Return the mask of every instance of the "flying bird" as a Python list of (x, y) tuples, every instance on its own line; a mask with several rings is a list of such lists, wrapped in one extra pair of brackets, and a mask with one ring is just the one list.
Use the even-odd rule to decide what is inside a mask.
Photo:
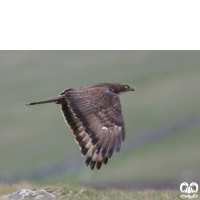
[(89, 164), (92, 171), (96, 165), (97, 170), (101, 168), (102, 163), (106, 164), (113, 154), (114, 150), (119, 153), (121, 146), (121, 142), (124, 142), (125, 138), (125, 128), (124, 121), (122, 113), (120, 100), (118, 95), (125, 92), (130, 91), (134, 91), (134, 89), (128, 85), (123, 83), (99, 83), (75, 89), (70, 88), (66, 89), (58, 96), (41, 101), (26, 104), (27, 106), (31, 105), (49, 103), (54, 102), (61, 105), (61, 110), (63, 115), (66, 122), (73, 132), (76, 141), (79, 145), (81, 152), (82, 156), (88, 155), (87, 156), (85, 163), (87, 167)]

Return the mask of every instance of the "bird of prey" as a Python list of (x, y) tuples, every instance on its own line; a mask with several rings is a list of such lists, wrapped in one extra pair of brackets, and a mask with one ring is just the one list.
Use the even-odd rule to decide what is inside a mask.
[(123, 83), (99, 83), (75, 89), (70, 88), (66, 89), (58, 96), (41, 101), (26, 104), (27, 106), (31, 105), (55, 102), (56, 103), (61, 105), (61, 110), (63, 114), (64, 118), (66, 122), (73, 132), (76, 141), (79, 145), (81, 152), (82, 156), (88, 155), (85, 162), (86, 166), (90, 165), (92, 171), (96, 165), (97, 170), (101, 168), (102, 162), (106, 165), (108, 161), (111, 157), (114, 151), (114, 150), (119, 153), (121, 146), (121, 142), (124, 142), (125, 138), (125, 128), (124, 121), (121, 108), (120, 100), (118, 95), (125, 92), (130, 91), (134, 91), (134, 89), (128, 85)]

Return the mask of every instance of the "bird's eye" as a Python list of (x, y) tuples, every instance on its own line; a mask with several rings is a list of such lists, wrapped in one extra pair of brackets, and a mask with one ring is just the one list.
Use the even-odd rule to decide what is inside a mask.
[(126, 85), (125, 88), (128, 89), (130, 87)]

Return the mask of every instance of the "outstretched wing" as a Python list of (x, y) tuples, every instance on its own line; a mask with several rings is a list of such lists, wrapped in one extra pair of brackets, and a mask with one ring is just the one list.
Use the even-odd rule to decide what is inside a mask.
[(92, 170), (97, 162), (96, 168), (100, 169), (102, 162), (107, 165), (108, 158), (111, 158), (114, 150), (120, 152), (121, 142), (125, 140), (125, 128), (124, 123), (119, 96), (105, 88), (90, 88), (88, 89), (83, 89), (71, 90), (65, 93), (65, 95), (67, 102), (61, 104), (61, 109), (64, 115), (67, 122), (73, 131), (73, 133), (76, 137), (76, 140), (79, 144), (83, 156), (87, 155), (86, 164), (88, 167), (89, 163)]

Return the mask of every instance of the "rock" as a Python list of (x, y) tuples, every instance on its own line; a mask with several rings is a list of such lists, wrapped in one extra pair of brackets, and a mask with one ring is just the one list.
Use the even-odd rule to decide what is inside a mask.
[(16, 200), (31, 199), (53, 199), (56, 197), (53, 194), (49, 193), (46, 191), (41, 189), (39, 190), (34, 191), (27, 189), (24, 189), (20, 190), (16, 192), (10, 194), (6, 196), (4, 196), (4, 199)]

